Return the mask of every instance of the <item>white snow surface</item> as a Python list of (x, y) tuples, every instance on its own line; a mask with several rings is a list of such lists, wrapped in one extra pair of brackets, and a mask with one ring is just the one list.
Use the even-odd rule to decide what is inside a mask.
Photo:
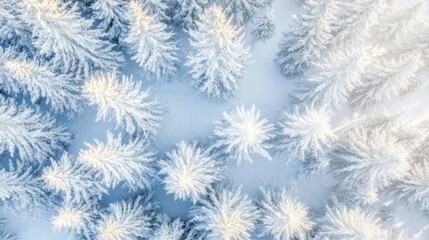
[[(186, 141), (199, 140), (203, 143), (207, 143), (213, 132), (213, 120), (222, 120), (222, 112), (233, 110), (237, 106), (243, 105), (249, 109), (255, 103), (256, 109), (260, 110), (262, 118), (267, 118), (271, 123), (275, 123), (283, 110), (291, 107), (292, 80), (283, 76), (274, 60), (280, 38), (291, 22), (293, 14), (299, 12), (301, 0), (275, 0), (273, 6), (276, 16), (276, 35), (271, 39), (263, 43), (252, 43), (250, 32), (252, 26), (248, 26), (245, 30), (247, 42), (252, 48), (253, 60), (239, 88), (236, 96), (226, 101), (215, 100), (201, 94), (191, 86), (188, 69), (182, 66), (175, 78), (170, 81), (159, 82), (146, 78), (142, 69), (128, 57), (122, 73), (128, 75), (133, 75), (133, 81), (142, 81), (142, 89), (151, 88), (151, 95), (156, 96), (164, 106), (166, 110), (161, 126), (152, 144), (160, 156), (173, 149), (175, 144), (182, 140)], [(329, 188), (335, 181), (328, 175), (315, 175), (310, 178), (299, 174), (300, 164), (295, 162), (286, 163), (286, 155), (274, 155), (272, 161), (259, 157), (253, 157), (253, 163), (245, 161), (238, 167), (234, 161), (230, 161), (227, 165), (224, 177), (231, 183), (237, 186), (242, 185), (242, 190), (252, 196), (259, 194), (261, 186), (272, 186), (278, 188), (285, 186), (292, 187), (296, 192), (297, 198), (311, 208), (321, 209), (324, 205), (329, 196)], [(86, 105), (83, 113), (70, 120), (64, 120), (74, 136), (69, 152), (76, 156), (80, 149), (86, 149), (84, 142), (93, 143), (94, 137), (105, 142), (107, 129), (113, 131), (114, 123), (96, 122), (96, 108)], [(8, 230), (19, 233), (22, 240), (66, 240), (68, 235), (64, 232), (53, 232), (49, 219), (43, 220), (30, 218), (26, 219), (14, 216), (9, 213), (0, 212), (0, 217), (6, 217)], [(399, 225), (409, 234), (415, 234), (421, 232), (422, 239), (429, 239), (429, 218), (417, 210), (409, 209), (404, 205), (400, 204), (395, 207), (400, 219)], [(178, 217), (189, 220), (188, 211), (193, 204), (189, 201), (174, 200), (173, 195), (166, 194), (159, 180), (154, 187), (154, 200), (160, 202), (160, 209), (172, 217)], [(429, 108), (427, 108), (429, 88), (425, 85), (412, 96), (391, 105), (398, 109), (398, 103), (406, 108), (411, 105), (410, 116), (429, 117)], [(102, 202), (105, 207), (110, 202), (119, 200), (128, 194), (128, 189), (118, 188), (109, 191), (109, 195), (104, 197)], [(349, 110), (343, 110), (333, 118), (333, 125), (337, 125), (350, 116)], [(186, 53), (188, 44), (186, 33), (181, 33), (182, 38), (182, 58)], [(371, 208), (375, 210), (383, 203), (391, 201), (395, 196), (383, 196), (381, 201)], [(252, 239), (270, 239), (258, 237), (258, 229), (252, 234)]]

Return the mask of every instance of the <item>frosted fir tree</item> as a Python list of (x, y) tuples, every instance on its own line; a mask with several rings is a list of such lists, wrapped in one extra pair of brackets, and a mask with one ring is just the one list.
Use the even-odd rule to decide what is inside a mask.
[(241, 188), (235, 189), (231, 187), (217, 186), (214, 191), (210, 192), (206, 199), (199, 202), (191, 210), (191, 221), (195, 223), (195, 229), (204, 231), (206, 235), (204, 239), (213, 240), (218, 239), (227, 240), (250, 239), (250, 232), (254, 229), (259, 213), (249, 196), (241, 192)]
[(166, 14), (169, 7), (167, 3), (168, 3), (168, 1), (162, 0), (137, 0), (141, 5), (141, 7), (148, 15), (153, 16), (159, 20), (157, 21), (165, 21), (170, 20), (170, 17)]
[(0, 153), (1, 153), (7, 150), (12, 157), (17, 153), (20, 159), (26, 161), (42, 161), (48, 157), (53, 155), (64, 147), (65, 144), (69, 142), (71, 136), (70, 135), (63, 126), (58, 125), (53, 117), (48, 114), (42, 114), (39, 110), (29, 108), (22, 104), (18, 105), (14, 102), (10, 100), (6, 100), (0, 97)]
[(118, 184), (123, 183), (132, 190), (142, 189), (150, 187), (155, 175), (154, 165), (155, 157), (155, 152), (149, 148), (148, 143), (145, 139), (139, 138), (123, 143), (121, 134), (114, 138), (112, 133), (108, 132), (107, 135), (107, 141), (104, 143), (96, 139), (94, 139), (95, 144), (85, 143), (88, 149), (80, 151), (79, 158), (88, 166), (100, 175), (104, 183), (109, 187), (116, 187)]
[(54, 231), (66, 230), (69, 234), (72, 239), (80, 240), (82, 239), (86, 240), (95, 239), (95, 226), (94, 222), (98, 219), (98, 210), (94, 202), (90, 201), (88, 202), (83, 202), (75, 203), (65, 202), (64, 205), (59, 208), (52, 218), (51, 222), (53, 226)]
[(2, 206), (16, 214), (16, 213), (24, 215), (38, 215), (41, 211), (45, 212), (50, 210), (45, 208), (52, 207), (52, 203), (49, 198), (50, 198), (49, 194), (44, 189), (44, 184), (42, 179), (39, 174), (39, 169), (19, 163), (15, 165), (11, 163), (9, 165), (9, 171), (4, 168), (0, 169), (0, 199)]
[(275, 191), (268, 189), (262, 189), (263, 197), (258, 203), (261, 210), (261, 215), (260, 221), (262, 224), (262, 234), (265, 236), (269, 236), (276, 240), (289, 239), (306, 239), (306, 235), (312, 228), (314, 224), (310, 219), (308, 209), (300, 202), (290, 195), (284, 187), (281, 191)]
[[(0, 59), (5, 61), (0, 64), (0, 76), (4, 77), (1, 81), (5, 86), (4, 88), (10, 92), (16, 94), (22, 91), (29, 94), (33, 104), (37, 102), (40, 99), (45, 99), (50, 106), (53, 112), (58, 113), (65, 113), (70, 116), (82, 110), (81, 102), (82, 98), (80, 92), (80, 88), (74, 81), (72, 77), (64, 74), (58, 74), (51, 70), (48, 66), (37, 61), (31, 61), (20, 58), (3, 59), (1, 56)], [(13, 55), (10, 53), (3, 53), (6, 55)]]
[(294, 75), (301, 74), (310, 67), (313, 61), (320, 57), (320, 51), (328, 47), (332, 38), (333, 26), (334, 19), (333, 12), (336, 11), (336, 1), (332, 0), (327, 0), (325, 1), (313, 1), (304, 6), (304, 12), (299, 15), (294, 15), (294, 23), (287, 32), (285, 32), (283, 37), (279, 44), (280, 51), (277, 53), (276, 62), (280, 65), (282, 73), (289, 76)]
[(186, 64), (190, 69), (190, 73), (195, 86), (199, 91), (212, 97), (225, 99), (234, 95), (240, 80), (243, 76), (251, 58), (250, 52), (249, 48), (244, 45), (244, 35), (240, 33), (241, 30), (232, 24), (230, 19), (226, 17), (221, 7), (214, 5), (205, 10), (201, 16), (199, 21), (196, 22), (196, 29), (189, 30), (190, 38), (190, 44), (192, 48), (190, 55), (188, 57)]
[(352, 45), (361, 43), (361, 41), (369, 37), (369, 31), (371, 27), (379, 23), (379, 17), (384, 14), (388, 6), (387, 4), (389, 0), (348, 0), (344, 1), (339, 1), (338, 6), (338, 11), (335, 12), (335, 18), (332, 45), (339, 46)]
[(120, 41), (127, 32), (129, 23), (129, 17), (127, 12), (128, 6), (128, 0), (96, 0), (92, 6), (93, 12), (95, 19), (99, 20), (98, 28), (105, 32), (109, 40), (114, 41)]
[(319, 63), (314, 64), (318, 67), (318, 73), (308, 78), (302, 82), (298, 83), (296, 97), (298, 102), (307, 105), (312, 105), (318, 107), (328, 107), (339, 108), (342, 104), (347, 103), (352, 92), (355, 89), (361, 85), (364, 72), (368, 62), (365, 52), (359, 50), (349, 51), (343, 51), (341, 50), (334, 53), (330, 53), (328, 58)]
[(72, 159), (72, 157), (67, 154), (63, 154), (60, 160), (57, 162), (51, 158), (52, 165), (45, 168), (42, 176), (48, 188), (64, 196), (64, 201), (72, 203), (87, 202), (94, 198), (101, 199), (102, 193), (107, 193), (107, 189), (101, 184), (101, 180), (90, 167), (86, 166), (78, 159)]
[(31, 27), (23, 21), (22, 15), (24, 10), (24, 6), (20, 0), (10, 0), (8, 1), (0, 1), (0, 46), (9, 48), (13, 48), (19, 51), (25, 50), (28, 52), (35, 52), (31, 44)]
[(356, 109), (363, 110), (386, 103), (415, 91), (420, 86), (422, 82), (417, 75), (417, 73), (420, 69), (424, 65), (419, 52), (413, 52), (401, 56), (396, 59), (384, 59), (371, 65), (365, 72), (362, 85), (353, 91), (351, 102)]
[(413, 166), (408, 174), (402, 179), (397, 182), (393, 185), (393, 190), (397, 195), (401, 199), (405, 201), (409, 207), (415, 207), (421, 211), (425, 211), (429, 210), (429, 185), (428, 181), (429, 175), (429, 165), (425, 162), (421, 163), (418, 163)]
[(161, 214), (156, 217), (157, 221), (156, 225), (155, 225), (153, 233), (151, 235), (150, 239), (153, 240), (182, 240), (185, 235), (185, 224), (179, 219), (178, 218), (173, 220), (165, 214)]
[(309, 159), (313, 160), (323, 165), (326, 160), (326, 154), (336, 138), (335, 133), (330, 124), (330, 116), (326, 109), (322, 108), (318, 109), (307, 105), (304, 109), (300, 109), (296, 108), (292, 111), (288, 112), (287, 111), (283, 112), (276, 127), (276, 136), (273, 140), (274, 149), (279, 152), (287, 151), (289, 160), (295, 159), (301, 161), (305, 161)]
[(23, 17), (30, 25), (31, 23), (34, 38), (33, 43), (36, 48), (39, 49), (40, 54), (50, 57), (54, 68), (66, 72), (72, 73), (79, 77), (87, 78), (96, 70), (109, 70), (117, 68), (122, 60), (120, 53), (112, 51), (112, 45), (106, 41), (102, 40), (103, 35), (100, 30), (92, 28), (92, 21), (80, 17), (75, 4), (69, 10), (66, 5), (58, 3), (56, 0), (23, 0), (26, 10)]
[(427, 2), (423, 0), (418, 0), (404, 6), (397, 4), (393, 4), (389, 6), (387, 11), (380, 16), (378, 24), (374, 25), (370, 32), (371, 36), (370, 40), (375, 46), (388, 48), (390, 49), (402, 44), (405, 39), (413, 38), (416, 33), (423, 23), (425, 18), (423, 13)]
[(182, 25), (185, 29), (192, 29), (196, 26), (195, 21), (202, 15), (203, 11), (208, 5), (209, 1), (207, 0), (176, 0), (176, 4), (174, 12), (173, 20), (177, 23)]
[(124, 41), (129, 46), (132, 57), (144, 70), (153, 75), (158, 80), (165, 80), (172, 76), (177, 71), (178, 51), (177, 43), (173, 40), (174, 34), (168, 30), (167, 25), (148, 13), (137, 0), (130, 1), (129, 13), (131, 17), (130, 25), (130, 29)]
[(348, 208), (344, 206), (337, 206), (339, 207), (332, 208), (328, 207), (324, 217), (320, 219), (315, 239), (319, 240), (326, 239), (336, 240), (351, 239), (390, 239), (388, 231), (382, 228), (380, 221), (374, 214), (365, 212), (359, 208)]
[(105, 121), (114, 119), (116, 128), (121, 127), (125, 127), (125, 131), (129, 134), (143, 134), (146, 138), (156, 134), (157, 129), (160, 125), (162, 118), (162, 108), (160, 104), (157, 100), (149, 100), (149, 89), (145, 91), (140, 91), (141, 83), (132, 81), (132, 79), (126, 76), (122, 76), (122, 80), (118, 81), (115, 71), (107, 74), (94, 76), (86, 81), (83, 88), (83, 93), (89, 101), (90, 105), (98, 105), (97, 121), (101, 120)]
[(358, 126), (349, 130), (340, 137), (331, 155), (331, 164), (332, 170), (338, 179), (341, 179), (342, 184), (346, 186), (353, 186), (370, 191), (377, 191), (383, 189), (394, 182), (403, 178), (406, 176), (411, 167), (410, 160), (410, 153), (408, 148), (402, 144), (398, 143), (396, 138), (387, 132), (376, 129), (367, 129), (361, 126)]
[(151, 195), (146, 196), (138, 195), (132, 199), (124, 200), (110, 204), (107, 213), (101, 213), (101, 220), (97, 228), (98, 236), (98, 240), (132, 240), (142, 238), (150, 238), (152, 224), (154, 220), (153, 205), (150, 201)]
[(270, 141), (273, 136), (272, 131), (274, 130), (274, 126), (269, 123), (267, 119), (261, 119), (260, 113), (253, 105), (250, 109), (246, 109), (244, 106), (236, 107), (235, 111), (224, 112), (222, 121), (214, 121), (214, 128), (215, 141), (214, 146), (217, 148), (231, 160), (236, 160), (238, 166), (243, 161), (247, 161), (252, 162), (252, 157), (258, 155), (271, 160), (271, 157), (268, 151), (271, 147)]
[(272, 11), (260, 15), (256, 23), (256, 27), (252, 32), (253, 38), (257, 41), (261, 41), (263, 42), (272, 38), (275, 34), (275, 29), (276, 31), (274, 12)]
[(266, 0), (222, 0), (223, 4), (224, 4), (225, 12), (227, 15), (232, 17), (237, 25), (241, 26), (245, 24), (253, 18), (258, 12), (259, 11), (265, 6)]
[(0, 239), (5, 240), (18, 240), (19, 238), (19, 236), (10, 232), (6, 229), (6, 222), (4, 218), (0, 218)]
[(191, 144), (182, 141), (176, 145), (175, 149), (167, 153), (168, 160), (164, 160), (159, 163), (161, 169), (159, 173), (164, 177), (162, 181), (165, 187), (166, 192), (170, 194), (174, 194), (174, 198), (184, 200), (190, 199), (194, 204), (206, 195), (212, 184), (220, 180), (222, 168), (216, 157), (212, 154), (211, 154), (209, 149), (201, 147), (195, 142)]

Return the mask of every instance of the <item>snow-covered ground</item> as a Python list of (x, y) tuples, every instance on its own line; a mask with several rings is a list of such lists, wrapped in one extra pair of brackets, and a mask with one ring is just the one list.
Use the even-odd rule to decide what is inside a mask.
[[(168, 82), (156, 82), (148, 80), (143, 77), (137, 64), (128, 60), (124, 66), (123, 73), (127, 75), (133, 75), (134, 81), (142, 81), (144, 89), (150, 86), (152, 95), (156, 95), (166, 110), (162, 124), (153, 142), (154, 146), (162, 159), (164, 153), (171, 150), (176, 142), (183, 140), (187, 141), (196, 140), (207, 142), (213, 131), (213, 121), (222, 118), (222, 112), (230, 110), (241, 105), (248, 107), (255, 105), (263, 117), (274, 123), (278, 118), (281, 111), (291, 107), (289, 94), (292, 90), (291, 80), (284, 77), (273, 60), (278, 50), (278, 43), (283, 31), (287, 29), (291, 21), (292, 14), (299, 11), (298, 0), (275, 0), (273, 6), (276, 16), (276, 36), (264, 43), (253, 43), (249, 34), (250, 30), (246, 31), (248, 43), (252, 46), (253, 60), (235, 97), (226, 101), (215, 101), (197, 92), (189, 83), (190, 79), (186, 69), (182, 68), (177, 77)], [(329, 188), (333, 182), (332, 177), (325, 175), (316, 175), (310, 178), (299, 174), (299, 164), (294, 162), (286, 163), (286, 155), (277, 155), (270, 161), (261, 157), (255, 157), (253, 163), (244, 162), (238, 167), (235, 162), (229, 162), (224, 174), (226, 180), (237, 186), (243, 185), (243, 191), (253, 196), (258, 193), (260, 186), (272, 186), (276, 187), (291, 186), (296, 192), (300, 200), (310, 207), (319, 208), (323, 206), (329, 195)], [(77, 154), (79, 150), (85, 148), (84, 142), (92, 142), (94, 138), (105, 140), (107, 131), (113, 128), (113, 123), (95, 122), (96, 114), (96, 108), (86, 106), (85, 111), (74, 119), (66, 121), (70, 131), (75, 135), (69, 150), (71, 154)], [(52, 232), (50, 222), (34, 219), (24, 220), (7, 214), (8, 226), (13, 231), (19, 232), (23, 240), (65, 240), (67, 235), (63, 232)], [(395, 208), (401, 217), (402, 227), (411, 234), (423, 231), (422, 239), (429, 239), (429, 219), (417, 211), (409, 210), (404, 206), (400, 205)], [(173, 196), (166, 194), (161, 183), (156, 183), (154, 200), (159, 201), (162, 210), (174, 217), (188, 218), (188, 211), (192, 204), (181, 200), (173, 200)], [(428, 87), (424, 86), (412, 99), (406, 99), (400, 103), (406, 106), (412, 105), (411, 115), (428, 116), (429, 112), (426, 106), (429, 102), (428, 97)], [(128, 193), (126, 189), (116, 189), (103, 199), (103, 204), (120, 199)], [(383, 201), (388, 201), (392, 197), (386, 196)], [(2, 212), (0, 216), (6, 215)]]

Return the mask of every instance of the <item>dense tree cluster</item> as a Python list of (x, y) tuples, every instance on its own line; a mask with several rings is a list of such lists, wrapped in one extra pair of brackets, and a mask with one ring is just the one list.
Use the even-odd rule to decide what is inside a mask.
[[(285, 75), (295, 77), (295, 111), (284, 111), (279, 121), (273, 145), (277, 151), (287, 154), (288, 158), (302, 161), (306, 173), (324, 172), (332, 174), (336, 181), (332, 189), (333, 204), (322, 211), (323, 218), (315, 223), (311, 237), (317, 239), (409, 239), (399, 230), (386, 228), (387, 223), (374, 214), (375, 205), (384, 194), (392, 194), (410, 207), (426, 212), (428, 204), (425, 200), (429, 190), (427, 168), (427, 124), (422, 118), (412, 121), (406, 118), (391, 105), (410, 95), (422, 86), (427, 65), (426, 52), (422, 47), (427, 45), (427, 34), (422, 34), (421, 29), (427, 29), (427, 17), (422, 14), (427, 4), (423, 1), (401, 4), (394, 1), (374, 0), (327, 1), (304, 1), (304, 11), (295, 17), (295, 21), (280, 42), (277, 61)], [(340, 124), (333, 122), (336, 117), (346, 113), (349, 117)]]

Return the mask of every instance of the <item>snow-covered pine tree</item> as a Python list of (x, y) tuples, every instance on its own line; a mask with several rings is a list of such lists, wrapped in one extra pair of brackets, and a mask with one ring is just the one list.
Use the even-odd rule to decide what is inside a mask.
[(231, 160), (236, 160), (238, 166), (243, 161), (247, 161), (252, 162), (252, 156), (259, 155), (268, 159), (271, 160), (271, 157), (268, 151), (272, 146), (269, 142), (273, 136), (272, 131), (274, 130), (274, 126), (269, 123), (267, 119), (261, 119), (260, 113), (253, 105), (250, 109), (246, 109), (244, 106), (236, 107), (235, 111), (228, 112), (224, 112), (222, 121), (214, 121), (214, 128), (215, 141), (214, 146), (217, 148)]
[(274, 149), (278, 152), (286, 151), (288, 154), (288, 160), (292, 160), (294, 159), (302, 161), (313, 160), (323, 169), (327, 163), (326, 162), (326, 154), (331, 146), (336, 137), (335, 133), (330, 124), (330, 116), (325, 108), (315, 108), (307, 105), (304, 109), (295, 108), (293, 111), (286, 111), (282, 113), (276, 128), (277, 135), (273, 140)]
[(265, 7), (266, 0), (222, 0), (222, 2), (224, 6), (226, 15), (232, 17), (236, 25), (243, 26), (249, 21), (256, 15), (257, 15), (261, 8)]
[(130, 29), (124, 41), (129, 47), (132, 55), (132, 59), (136, 61), (143, 69), (152, 75), (158, 80), (166, 80), (174, 74), (177, 70), (178, 52), (177, 42), (173, 41), (174, 34), (168, 30), (167, 25), (148, 13), (137, 0), (134, 0), (129, 3)]
[(98, 28), (105, 32), (109, 40), (114, 41), (120, 42), (128, 30), (129, 21), (129, 17), (127, 12), (128, 6), (128, 0), (98, 0), (91, 6), (95, 19), (99, 20)]
[(389, 6), (387, 11), (380, 16), (378, 24), (374, 25), (371, 31), (371, 38), (369, 39), (375, 46), (387, 48), (391, 49), (402, 44), (405, 39), (413, 38), (415, 34), (424, 22), (424, 18), (423, 14), (427, 1), (423, 0), (416, 0), (411, 3), (404, 6), (396, 3)]
[(26, 10), (23, 17), (32, 27), (33, 34), (34, 38), (33, 43), (36, 48), (38, 48), (41, 54), (51, 58), (54, 69), (59, 69), (63, 72), (68, 72), (80, 77), (88, 77), (96, 70), (109, 70), (117, 68), (122, 60), (122, 57), (119, 52), (113, 52), (111, 44), (101, 39), (103, 35), (99, 29), (93, 29), (91, 20), (80, 17), (75, 4), (69, 10), (64, 4), (60, 4), (57, 0), (23, 0)]
[(363, 75), (365, 68), (368, 64), (367, 58), (364, 52), (359, 50), (347, 51), (340, 50), (333, 53), (330, 53), (328, 58), (319, 63), (314, 64), (318, 67), (318, 73), (306, 79), (302, 82), (297, 82), (297, 92), (295, 93), (295, 97), (299, 103), (306, 105), (312, 105), (318, 107), (338, 108), (343, 104), (348, 102), (349, 96), (356, 87), (359, 87), (362, 83)]
[(126, 143), (123, 143), (121, 133), (115, 139), (112, 133), (108, 132), (107, 135), (107, 141), (104, 143), (94, 138), (95, 145), (85, 143), (88, 149), (80, 151), (79, 158), (87, 165), (100, 175), (104, 183), (109, 187), (114, 187), (121, 183), (125, 183), (126, 186), (132, 190), (142, 189), (150, 187), (155, 175), (154, 164), (155, 156), (154, 158), (155, 152), (150, 149), (146, 140), (142, 138), (137, 138)]
[(63, 148), (65, 144), (69, 142), (71, 136), (63, 126), (57, 125), (55, 119), (48, 114), (43, 114), (37, 109), (33, 109), (29, 108), (23, 104), (19, 105), (11, 100), (6, 100), (0, 97), (0, 153), (1, 153), (7, 150), (13, 157), (17, 152), (21, 160), (42, 161), (48, 157), (54, 155), (59, 150)]
[(20, 0), (10, 0), (6, 1), (0, 1), (0, 46), (10, 48), (14, 48), (19, 51), (24, 50), (31, 50), (30, 53), (34, 50), (31, 44), (31, 27), (23, 21), (22, 16), (24, 10), (24, 6)]
[(174, 198), (184, 200), (191, 199), (193, 203), (195, 203), (205, 196), (212, 184), (220, 180), (222, 168), (218, 160), (208, 149), (201, 147), (195, 142), (191, 144), (182, 141), (176, 145), (176, 149), (170, 151), (167, 155), (168, 160), (160, 161), (160, 175), (164, 176), (162, 182), (164, 183), (167, 193), (174, 194)]
[(0, 60), (5, 60), (0, 63), (0, 75), (2, 78), (1, 83), (4, 84), (3, 88), (10, 93), (16, 94), (22, 91), (29, 94), (31, 98), (31, 102), (34, 103), (38, 100), (44, 98), (51, 108), (54, 113), (65, 113), (70, 116), (79, 111), (82, 110), (80, 88), (74, 81), (72, 77), (64, 74), (58, 74), (53, 71), (45, 64), (41, 64), (40, 61), (31, 61), (20, 58), (15, 58), (3, 59), (13, 55), (11, 52), (5, 52), (3, 56), (0, 56)]
[(81, 162), (80, 159), (72, 159), (72, 157), (67, 154), (63, 154), (59, 162), (57, 162), (51, 158), (52, 165), (45, 168), (42, 176), (45, 181), (48, 188), (51, 189), (57, 193), (61, 193), (64, 197), (64, 201), (71, 203), (88, 202), (93, 198), (100, 199), (103, 193), (107, 193), (106, 188), (101, 184), (101, 180), (91, 168)]
[(89, 101), (91, 105), (98, 105), (98, 111), (96, 121), (109, 119), (109, 121), (114, 118), (116, 128), (124, 126), (127, 133), (132, 134), (143, 134), (146, 138), (156, 134), (156, 130), (160, 126), (160, 122), (162, 118), (162, 108), (160, 104), (157, 100), (149, 100), (149, 89), (145, 91), (140, 90), (141, 86), (141, 82), (133, 82), (132, 79), (126, 76), (122, 76), (122, 81), (118, 82), (115, 71), (107, 74), (94, 76), (85, 82), (83, 92)]
[(326, 215), (319, 220), (315, 239), (319, 240), (326, 239), (334, 240), (355, 239), (367, 239), (365, 240), (374, 239), (390, 239), (388, 231), (382, 228), (380, 221), (374, 214), (365, 212), (359, 208), (348, 208), (344, 206), (338, 206), (334, 208), (327, 207), (325, 214)]
[(413, 166), (408, 174), (402, 179), (397, 182), (393, 185), (393, 191), (398, 194), (399, 198), (405, 201), (409, 207), (416, 207), (422, 211), (429, 211), (429, 165), (426, 161), (421, 163), (418, 163)]
[(186, 63), (190, 70), (194, 85), (202, 92), (213, 97), (225, 99), (234, 95), (239, 83), (240, 78), (244, 75), (246, 68), (250, 61), (251, 57), (249, 48), (244, 45), (244, 35), (240, 33), (242, 30), (231, 24), (231, 20), (226, 17), (222, 8), (216, 5), (214, 5), (205, 10), (201, 16), (199, 21), (196, 22), (196, 29), (191, 29), (189, 32), (191, 38), (190, 43), (192, 49)]
[(70, 235), (72, 239), (79, 240), (88, 240), (95, 239), (95, 226), (94, 222), (98, 219), (98, 210), (94, 202), (90, 201), (88, 202), (82, 202), (76, 203), (65, 202), (63, 206), (55, 213), (52, 219), (52, 223), (54, 231), (63, 230), (67, 230)]
[(377, 129), (368, 129), (362, 126), (357, 126), (344, 133), (339, 139), (331, 155), (331, 168), (336, 177), (341, 180), (342, 184), (346, 186), (358, 188), (376, 192), (386, 187), (396, 181), (404, 178), (407, 174), (411, 167), (410, 158), (410, 149), (398, 142), (396, 137), (388, 132)]
[(0, 239), (5, 240), (18, 240), (19, 238), (19, 236), (10, 232), (6, 229), (6, 222), (4, 218), (0, 218)]
[(166, 14), (169, 8), (168, 3), (171, 0), (137, 0), (141, 5), (141, 7), (146, 13), (147, 14), (156, 18), (160, 21), (167, 21), (171, 18)]
[(314, 224), (310, 219), (308, 209), (304, 205), (304, 204), (298, 201), (284, 188), (280, 191), (276, 191), (268, 189), (262, 189), (262, 199), (258, 203), (261, 210), (261, 216), (260, 221), (262, 225), (262, 235), (269, 236), (276, 240), (291, 239), (298, 239), (302, 240), (306, 239), (306, 235), (312, 228)]
[(353, 91), (351, 98), (351, 103), (356, 109), (363, 110), (376, 106), (379, 106), (383, 103), (387, 103), (399, 97), (401, 97), (412, 92), (418, 88), (423, 81), (416, 74), (423, 65), (420, 52), (416, 51), (403, 55), (398, 58), (388, 59), (382, 59), (379, 61), (372, 64), (365, 72), (361, 85)]
[(343, 1), (338, 1), (338, 10), (334, 12), (335, 20), (332, 33), (334, 37), (331, 42), (333, 46), (343, 46), (355, 44), (358, 44), (369, 36), (370, 27), (379, 23), (379, 17), (383, 14), (388, 7), (388, 0), (345, 0)]
[(195, 27), (195, 21), (201, 16), (203, 11), (208, 5), (209, 1), (207, 0), (176, 0), (176, 4), (174, 12), (173, 21), (177, 23), (177, 24), (181, 24), (185, 29), (190, 29)]
[(215, 189), (208, 194), (207, 199), (204, 199), (191, 209), (191, 221), (195, 223), (195, 229), (204, 231), (208, 240), (227, 240), (250, 239), (250, 233), (253, 229), (258, 218), (259, 212), (248, 195), (241, 192), (241, 187), (237, 189), (227, 186), (222, 186), (220, 185), (215, 187)]
[(14, 213), (26, 215), (38, 214), (43, 211), (46, 211), (51, 205), (51, 200), (49, 200), (49, 195), (44, 189), (44, 183), (39, 174), (39, 169), (33, 167), (22, 163), (19, 163), (15, 165), (10, 162), (8, 171), (4, 168), (0, 169), (0, 200), (3, 207), (10, 210)]
[(333, 13), (336, 9), (336, 0), (325, 0), (323, 1), (315, 1), (310, 2), (304, 6), (304, 12), (299, 15), (294, 15), (294, 23), (286, 33), (285, 31), (283, 38), (279, 44), (280, 51), (277, 53), (276, 62), (280, 65), (282, 73), (289, 76), (292, 75), (302, 74), (307, 69), (308, 69), (314, 60), (320, 57), (320, 51), (328, 46), (332, 38), (333, 24), (334, 20)]
[(97, 240), (133, 240), (143, 238), (151, 239), (150, 238), (151, 231), (154, 220), (154, 205), (150, 202), (151, 194), (147, 195), (139, 195), (133, 198), (110, 204), (107, 213), (101, 213), (101, 220), (97, 228), (98, 236)]
[(173, 220), (165, 214), (159, 214), (161, 215), (156, 216), (156, 223), (153, 231), (150, 238), (152, 240), (182, 240), (184, 236), (185, 232), (185, 224), (178, 218)]
[(275, 30), (276, 28), (274, 20), (275, 20), (273, 11), (269, 11), (271, 12), (267, 12), (260, 15), (256, 23), (256, 27), (252, 32), (253, 38), (257, 41), (261, 41), (263, 42), (271, 38), (275, 35)]

